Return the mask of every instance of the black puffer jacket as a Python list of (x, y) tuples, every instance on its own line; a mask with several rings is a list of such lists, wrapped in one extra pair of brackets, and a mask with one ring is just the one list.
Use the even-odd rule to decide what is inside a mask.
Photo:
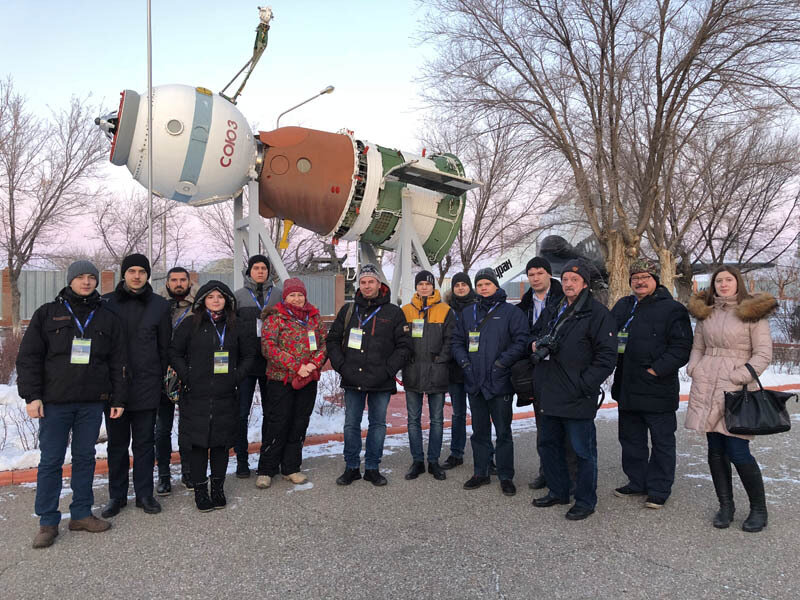
[[(465, 308), (470, 306), (478, 301), (478, 295), (472, 289), (464, 296), (456, 296), (452, 291), (448, 291), (445, 297), (445, 302), (452, 308), (454, 320), (454, 328), (461, 317), (461, 313)], [(464, 377), (463, 370), (453, 358), (449, 363), (449, 383), (455, 383), (459, 384), (464, 382)]]
[[(169, 351), (170, 363), (175, 370), (183, 385), (180, 403), (180, 416), (179, 435), (181, 443), (200, 447), (231, 446), (236, 442), (239, 406), (237, 392), (238, 383), (245, 377), (255, 357), (255, 348), (243, 326), (243, 322), (230, 316), (235, 312), (228, 312), (216, 325), (212, 323), (203, 303), (205, 295), (213, 289), (219, 289), (228, 300), (226, 307), (235, 305), (232, 292), (222, 282), (210, 281), (199, 290), (193, 310), (194, 314), (182, 322), (176, 330)], [(214, 374), (214, 353), (220, 351), (219, 333), (225, 328), (223, 351), (228, 351), (228, 374)]]
[(106, 294), (102, 297), (106, 302), (106, 307), (118, 317), (124, 330), (127, 346), (127, 368), (128, 398), (126, 410), (153, 410), (158, 408), (163, 388), (163, 378), (166, 372), (168, 363), (168, 350), (171, 334), (169, 303), (162, 297), (154, 293), (150, 284), (146, 283), (141, 293), (135, 295), (126, 288), (124, 281), (120, 281), (114, 292)]
[[(396, 392), (395, 376), (405, 365), (413, 352), (410, 328), (400, 307), (390, 303), (389, 287), (383, 283), (377, 298), (365, 299), (358, 290), (355, 297), (355, 308), (348, 323), (344, 323), (349, 304), (342, 307), (332, 325), (326, 339), (327, 351), (332, 367), (341, 375), (343, 388), (364, 391), (385, 391)], [(365, 324), (360, 350), (348, 347), (350, 330), (359, 327), (359, 317), (363, 322), (379, 307), (377, 314)]]
[[(234, 295), (237, 303), (237, 317), (243, 330), (251, 338), (250, 342), (257, 348), (261, 347), (259, 322), (263, 308), (274, 306), (282, 300), (282, 288), (280, 284), (274, 285), (268, 281), (262, 284), (258, 284), (246, 275), (244, 286), (236, 291)], [(265, 377), (267, 361), (259, 351), (250, 366), (247, 375)]]
[[(558, 305), (564, 297), (563, 290), (561, 284), (557, 279), (551, 278), (550, 283), (550, 288), (545, 300), (545, 310), (550, 309), (551, 314), (554, 307)], [(535, 324), (534, 317), (533, 289), (529, 288), (522, 297), (520, 302), (517, 306), (526, 314), (528, 324), (532, 329)], [(539, 318), (546, 313), (543, 310)]]
[[(46, 303), (36, 310), (22, 340), (16, 363), (19, 395), (29, 403), (35, 400), (42, 400), (44, 404), (82, 402), (109, 402), (112, 407), (125, 407), (127, 388), (125, 381), (126, 346), (122, 328), (116, 316), (106, 309), (97, 291), (86, 297), (77, 296), (70, 288), (64, 288), (53, 302)], [(91, 321), (86, 325), (83, 337), (91, 339), (89, 364), (70, 364), (73, 338), (80, 337), (79, 329), (65, 305), (65, 299), (83, 325), (91, 312), (95, 311)]]
[[(403, 387), (408, 390), (424, 393), (442, 393), (447, 391), (449, 380), (449, 365), (451, 357), (451, 341), (455, 319), (453, 312), (446, 303), (442, 303), (438, 289), (434, 291), (431, 297), (421, 298), (415, 293), (411, 302), (402, 309), (412, 330), (413, 353), (409, 361), (403, 369)], [(413, 337), (413, 323), (414, 319), (424, 319), (423, 337)]]
[[(612, 316), (606, 307), (593, 298), (589, 289), (584, 289), (572, 307), (567, 309), (561, 316), (561, 320), (567, 319), (557, 332), (558, 347), (547, 360), (541, 361), (534, 369), (534, 395), (541, 415), (580, 419), (595, 418), (601, 385), (615, 368), (617, 351), (616, 327)], [(543, 313), (536, 325), (532, 339), (536, 339), (553, 328), (558, 321), (554, 320), (560, 307), (554, 307), (552, 312)]]
[[(619, 410), (643, 412), (671, 412), (677, 410), (679, 403), (679, 387), (678, 370), (689, 361), (693, 339), (693, 335), (687, 309), (673, 298), (665, 287), (659, 285), (654, 292), (637, 303), (634, 313), (634, 296), (627, 296), (617, 302), (611, 312), (615, 319), (617, 327), (620, 332), (633, 313), (633, 318), (627, 328), (628, 336), (624, 354), (618, 354), (616, 371), (612, 388), (612, 397), (619, 402)], [(652, 368), (658, 376), (648, 373), (647, 368)]]

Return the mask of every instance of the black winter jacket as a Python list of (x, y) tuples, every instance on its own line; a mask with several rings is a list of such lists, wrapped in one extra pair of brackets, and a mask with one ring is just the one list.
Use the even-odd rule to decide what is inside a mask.
[[(405, 366), (413, 351), (410, 328), (400, 307), (390, 303), (389, 287), (383, 283), (377, 298), (365, 299), (358, 290), (355, 297), (355, 308), (348, 323), (344, 322), (350, 304), (345, 304), (340, 310), (330, 329), (326, 339), (327, 353), (332, 366), (341, 376), (343, 388), (364, 391), (385, 391), (396, 392), (395, 375)], [(379, 312), (363, 326), (363, 336), (360, 350), (348, 347), (350, 330), (359, 327), (359, 317), (363, 322), (380, 306)]]
[[(594, 299), (588, 287), (562, 315), (560, 320), (567, 319), (557, 332), (558, 347), (556, 351), (551, 353), (549, 359), (542, 361), (534, 367), (534, 394), (539, 414), (550, 416), (581, 419), (594, 418), (597, 410), (597, 401), (601, 385), (613, 371), (616, 363), (617, 348), (616, 329), (613, 318), (607, 308)], [(555, 308), (542, 315), (534, 328), (531, 342), (551, 330), (558, 322), (555, 318), (560, 307)]]
[[(169, 351), (170, 363), (180, 378), (183, 388), (179, 405), (180, 414), (179, 437), (182, 444), (195, 445), (200, 447), (233, 446), (236, 440), (239, 405), (237, 390), (239, 382), (246, 376), (255, 357), (255, 348), (249, 339), (249, 332), (244, 332), (244, 323), (235, 318), (230, 324), (226, 321), (217, 323), (217, 330), (205, 311), (201, 310), (181, 323), (175, 332)], [(214, 353), (220, 350), (220, 342), (217, 331), (222, 332), (224, 325), (225, 331), (223, 350), (229, 353), (228, 374), (214, 374)]]
[(163, 380), (168, 364), (168, 349), (172, 332), (171, 327), (169, 305), (166, 299), (154, 293), (149, 283), (145, 283), (144, 290), (139, 294), (133, 294), (125, 288), (124, 281), (120, 281), (115, 290), (103, 296), (106, 307), (118, 317), (124, 331), (127, 345), (127, 367), (128, 398), (126, 410), (153, 410), (158, 408), (163, 390)]
[[(403, 370), (403, 387), (408, 390), (424, 393), (442, 393), (447, 391), (449, 382), (449, 365), (451, 357), (451, 341), (455, 319), (453, 312), (446, 303), (442, 303), (438, 289), (434, 291), (433, 296), (422, 299), (416, 294), (412, 297), (412, 302), (406, 305), (402, 309), (412, 329), (413, 354)], [(413, 320), (420, 318), (424, 319), (423, 337), (413, 337)]]
[[(689, 361), (693, 339), (693, 335), (687, 308), (673, 299), (666, 287), (658, 286), (654, 293), (640, 301), (627, 328), (628, 335), (625, 352), (617, 355), (617, 365), (612, 388), (612, 397), (619, 402), (619, 410), (643, 412), (671, 412), (677, 410), (679, 403), (679, 386), (678, 370)], [(634, 296), (628, 296), (619, 300), (611, 310), (619, 332), (631, 316), (634, 305)], [(652, 368), (658, 376), (648, 373), (647, 368)]]
[[(529, 334), (529, 330), (524, 313), (515, 306), (506, 302), (506, 292), (499, 288), (491, 297), (479, 297), (476, 304), (463, 310), (460, 315), (454, 330), (452, 352), (456, 362), (463, 368), (465, 388), (469, 394), (482, 393), (487, 400), (500, 395), (509, 395), (514, 393), (511, 381), (511, 366), (524, 356)], [(469, 331), (476, 331), (481, 322), (478, 351), (469, 353)]]
[[(452, 290), (447, 293), (445, 297), (445, 302), (452, 308), (454, 320), (454, 331), (458, 322), (461, 318), (461, 312), (465, 309), (478, 301), (478, 296), (471, 288), (469, 292), (466, 296), (459, 297), (452, 293)], [(449, 363), (449, 383), (464, 384), (464, 379), (463, 370), (452, 357)], [(452, 356), (452, 348), (451, 350), (451, 358)]]
[[(280, 284), (274, 285), (268, 281), (263, 284), (261, 288), (248, 276), (246, 276), (244, 286), (238, 289), (234, 294), (237, 306), (237, 318), (241, 323), (242, 330), (250, 337), (251, 344), (257, 348), (261, 347), (259, 322), (261, 318), (262, 308), (273, 307), (282, 300), (282, 288)], [(265, 377), (267, 362), (260, 350), (248, 368), (247, 376), (254, 376)], [(261, 304), (260, 308), (256, 300)]]
[[(551, 278), (550, 283), (550, 288), (545, 300), (545, 310), (549, 309), (552, 314), (553, 308), (559, 305), (564, 296), (563, 290), (561, 284), (557, 279)], [(517, 306), (526, 314), (529, 326), (533, 329), (535, 324), (534, 315), (533, 289), (529, 288), (522, 297), (520, 302)], [(544, 309), (538, 318), (541, 318), (545, 314)]]
[[(97, 292), (83, 298), (73, 293), (70, 288), (64, 288), (53, 302), (46, 303), (36, 310), (22, 340), (16, 363), (19, 395), (29, 403), (35, 400), (42, 400), (44, 404), (82, 402), (109, 402), (112, 407), (125, 407), (127, 388), (125, 380), (126, 347), (122, 327), (117, 317), (106, 308)], [(91, 339), (89, 364), (70, 364), (73, 338), (81, 336), (74, 319), (64, 304), (65, 299), (83, 325), (93, 309), (95, 313), (85, 329), (84, 337)]]

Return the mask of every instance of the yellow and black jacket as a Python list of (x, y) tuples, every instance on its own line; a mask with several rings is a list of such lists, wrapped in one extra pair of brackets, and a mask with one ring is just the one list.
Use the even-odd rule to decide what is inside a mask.
[(424, 324), (422, 337), (412, 337), (413, 345), (413, 356), (403, 369), (403, 385), (408, 390), (424, 393), (437, 393), (446, 392), (449, 384), (449, 364), (451, 357), (451, 341), (455, 320), (454, 313), (446, 303), (442, 302), (439, 291), (435, 289), (431, 297), (423, 298), (415, 294), (409, 304), (404, 305), (402, 309), (411, 329), (415, 319), (422, 319)]

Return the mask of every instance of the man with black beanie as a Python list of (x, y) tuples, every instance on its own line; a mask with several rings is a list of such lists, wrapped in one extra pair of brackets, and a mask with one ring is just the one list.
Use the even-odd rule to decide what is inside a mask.
[[(276, 305), (282, 298), (282, 285), (273, 285), (270, 281), (271, 266), (267, 257), (258, 253), (249, 258), (243, 287), (234, 292), (237, 305), (237, 316), (241, 321), (241, 325), (248, 333), (250, 343), (255, 347), (261, 349), (261, 314), (264, 308)], [(250, 475), (248, 447), (248, 425), (251, 407), (257, 383), (259, 385), (262, 406), (266, 405), (267, 399), (266, 360), (259, 350), (247, 373), (239, 384), (239, 426), (235, 448), (237, 459), (236, 477), (247, 479)]]
[(133, 479), (136, 498), (136, 506), (151, 514), (161, 512), (161, 506), (154, 498), (153, 472), (155, 460), (154, 435), (156, 416), (163, 391), (163, 380), (167, 367), (170, 336), (169, 303), (154, 292), (148, 281), (151, 271), (149, 260), (141, 254), (131, 254), (123, 259), (121, 269), (122, 279), (114, 291), (103, 296), (108, 310), (116, 314), (126, 335), (127, 349), (126, 379), (128, 398), (126, 410), (120, 418), (111, 419), (106, 408), (106, 427), (108, 435), (109, 499), (102, 513), (103, 518), (114, 517), (127, 504), (129, 461), (128, 449), (132, 440), (133, 460)]

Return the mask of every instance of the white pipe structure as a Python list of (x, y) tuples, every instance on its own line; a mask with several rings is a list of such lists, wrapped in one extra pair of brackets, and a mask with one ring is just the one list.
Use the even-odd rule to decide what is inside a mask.
[(152, 30), (151, 7), (151, 0), (147, 0), (147, 65), (148, 99), (147, 115), (148, 123), (147, 131), (148, 185), (148, 259), (152, 268), (153, 258), (153, 137), (152, 133), (153, 129), (152, 111), (153, 97), (152, 74)]
[(276, 121), (276, 129), (280, 128), (279, 124), (281, 117), (290, 112), (323, 95), (332, 93), (335, 89), (333, 85), (329, 85), (321, 91), (313, 96), (281, 113), (278, 117)]

